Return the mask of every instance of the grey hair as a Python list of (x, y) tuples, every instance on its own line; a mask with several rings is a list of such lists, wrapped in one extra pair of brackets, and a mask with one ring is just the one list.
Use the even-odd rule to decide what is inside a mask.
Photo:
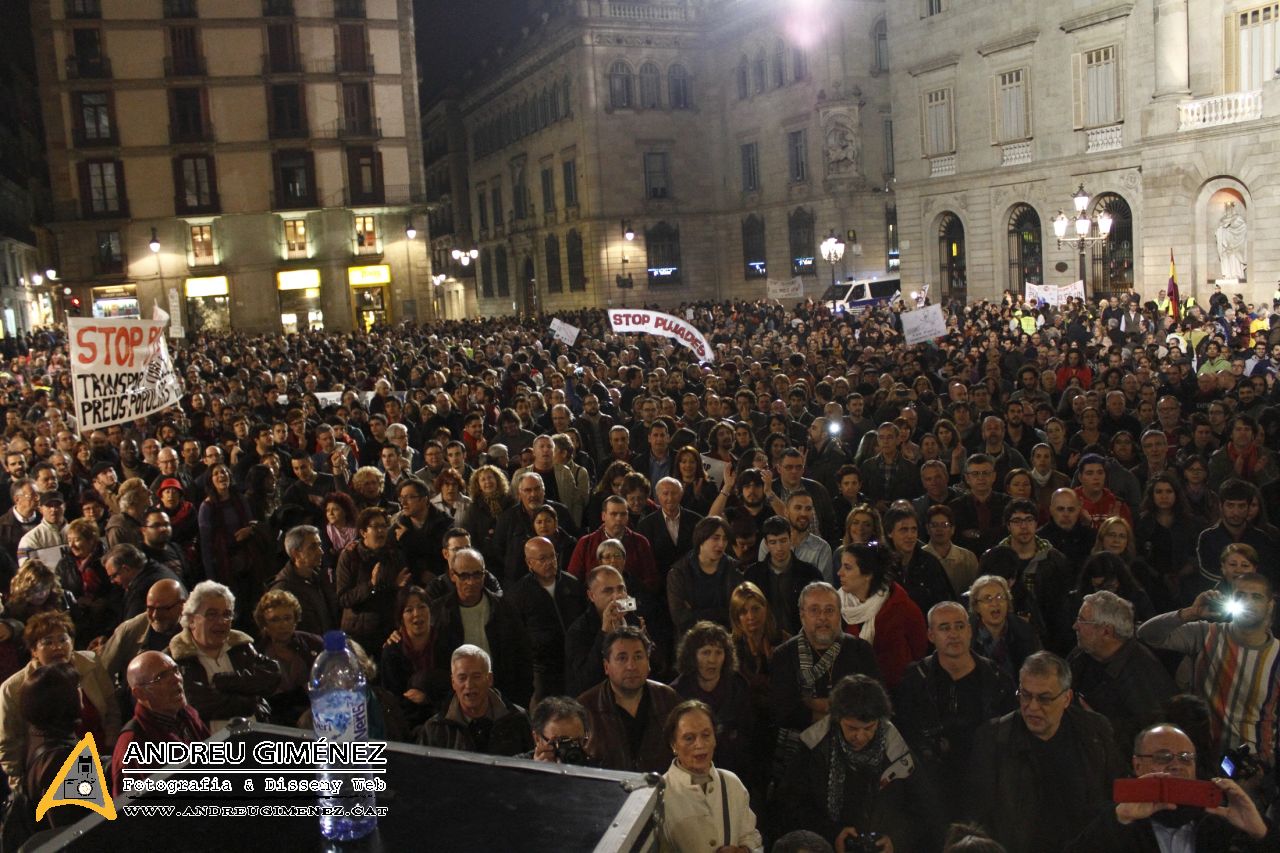
[(595, 556), (599, 560), (605, 552), (612, 552), (626, 558), (626, 549), (621, 540), (614, 538), (602, 540), (596, 549)]
[(1135, 608), (1132, 603), (1108, 590), (1101, 590), (1085, 596), (1081, 603), (1091, 605), (1094, 623), (1112, 628), (1117, 639), (1124, 641), (1134, 637)]
[(310, 525), (299, 525), (290, 529), (286, 534), (284, 538), (284, 547), (286, 554), (291, 555), (302, 548), (310, 536), (314, 535), (319, 536), (320, 534), (318, 528)]
[(151, 495), (148, 489), (142, 488), (131, 489), (119, 495), (118, 500), (121, 509), (125, 511), (143, 509), (151, 503)]
[(820, 592), (826, 592), (838, 598), (838, 594), (834, 586), (824, 581), (815, 581), (806, 585), (800, 592), (798, 602), (800, 609), (804, 609), (806, 600), (811, 595)]
[(1040, 677), (1056, 677), (1061, 690), (1065, 690), (1070, 688), (1072, 684), (1072, 675), (1068, 663), (1061, 657), (1049, 651), (1039, 651), (1027, 657), (1024, 661), (1019, 671), (1019, 676), (1028, 675)]
[(385, 473), (380, 469), (371, 465), (359, 467), (352, 476), (352, 480), (376, 479), (380, 485), (385, 483)]
[(926, 623), (931, 626), (933, 615), (937, 612), (947, 608), (955, 608), (967, 614), (968, 611), (962, 603), (952, 600), (945, 600), (937, 603), (930, 607), (926, 615)]
[(407, 429), (403, 424), (397, 423), (392, 423), (387, 426), (386, 433), (389, 437), (393, 435), (399, 437), (408, 437)]
[(485, 559), (481, 552), (476, 549), (468, 547), (460, 549), (454, 554), (453, 560), (456, 564), (457, 560), (465, 556), (477, 562), (481, 568), (485, 568)]
[(970, 611), (976, 613), (976, 597), (979, 590), (989, 585), (999, 585), (1011, 606), (1011, 590), (1007, 579), (999, 575), (987, 574), (979, 577), (972, 583), (969, 589), (969, 605)]
[(468, 658), (477, 659), (483, 661), (487, 672), (492, 672), (492, 665), (491, 656), (484, 649), (472, 644), (463, 644), (453, 651), (450, 660), (450, 667), (460, 659)]
[(235, 596), (228, 587), (215, 581), (206, 580), (199, 583), (192, 590), (183, 607), (180, 619), (181, 627), (189, 629), (196, 614), (203, 609), (205, 599), (217, 596), (223, 597), (228, 603), (228, 608), (235, 610)]

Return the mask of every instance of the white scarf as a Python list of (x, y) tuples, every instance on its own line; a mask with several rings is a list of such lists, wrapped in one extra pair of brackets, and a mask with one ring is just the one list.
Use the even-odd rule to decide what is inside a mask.
[(854, 595), (843, 590), (838, 591), (843, 619), (849, 625), (860, 626), (859, 637), (869, 643), (873, 643), (875, 632), (875, 618), (888, 597), (890, 589), (884, 588), (869, 597), (866, 601), (861, 601)]
[(1041, 475), (1035, 468), (1031, 468), (1028, 472), (1035, 483), (1042, 487), (1047, 485), (1053, 474), (1053, 468)]

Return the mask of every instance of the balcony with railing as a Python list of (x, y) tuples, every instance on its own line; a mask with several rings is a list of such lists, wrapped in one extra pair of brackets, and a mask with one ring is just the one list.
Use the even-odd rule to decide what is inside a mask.
[(96, 131), (91, 136), (85, 127), (72, 127), (73, 147), (80, 148), (109, 147), (118, 145), (118, 138), (113, 127), (105, 134)]
[(262, 5), (262, 13), (264, 17), (292, 17), (294, 14), (294, 9), (293, 0), (263, 0)]
[(124, 276), (128, 268), (128, 257), (123, 254), (116, 256), (97, 254), (91, 255), (90, 266), (95, 277)]
[(373, 53), (359, 54), (344, 57), (341, 53), (334, 60), (334, 69), (337, 74), (372, 74), (374, 70)]
[(71, 19), (101, 19), (101, 7), (100, 0), (66, 0), (64, 9), (66, 18)]
[(111, 62), (109, 58), (101, 56), (88, 56), (68, 55), (65, 61), (65, 71), (67, 79), (104, 79), (112, 77)]
[(214, 141), (214, 129), (211, 122), (190, 123), (192, 124), (170, 122), (169, 133), (171, 144), (184, 144), (210, 142)]
[(196, 0), (163, 0), (163, 14), (165, 18), (192, 18), (197, 17)]
[(948, 155), (936, 156), (929, 158), (930, 177), (939, 177), (956, 175), (956, 154), (946, 154)]
[(262, 58), (262, 71), (263, 75), (301, 73), (302, 67), (299, 58), (296, 54), (279, 54), (263, 53)]
[(1121, 148), (1123, 143), (1123, 125), (1116, 124), (1103, 127), (1090, 128), (1085, 131), (1086, 139), (1086, 153), (1097, 153)]
[(204, 199), (193, 199), (185, 193), (177, 193), (174, 198), (175, 215), (189, 215), (216, 214), (221, 212), (219, 192), (215, 189), (208, 192)]
[(207, 72), (205, 58), (201, 56), (170, 56), (164, 58), (164, 70), (165, 76), (170, 78), (177, 77), (206, 76)]
[(381, 139), (382, 133), (380, 119), (369, 116), (344, 117), (316, 129), (314, 135), (319, 138), (332, 139)]
[(1007, 166), (1023, 165), (1032, 162), (1032, 144), (1029, 140), (1020, 142), (1003, 145), (1001, 151), (1001, 166)]
[(295, 139), (306, 138), (310, 135), (308, 123), (304, 120), (296, 121), (284, 121), (277, 118), (269, 118), (268, 135), (270, 139)]
[(604, 17), (649, 22), (681, 22), (694, 19), (694, 11), (683, 5), (670, 5), (629, 2), (606, 2), (603, 7)]
[(1178, 131), (1186, 131), (1227, 125), (1259, 119), (1263, 114), (1263, 104), (1262, 89), (1243, 92), (1237, 92), (1185, 102), (1178, 105)]
[(270, 194), (270, 202), (272, 210), (290, 210), (314, 208), (319, 206), (317, 193), (313, 189), (308, 192), (290, 191), (279, 193), (273, 190)]
[(364, 18), (366, 15), (364, 0), (334, 0), (334, 17), (339, 18)]

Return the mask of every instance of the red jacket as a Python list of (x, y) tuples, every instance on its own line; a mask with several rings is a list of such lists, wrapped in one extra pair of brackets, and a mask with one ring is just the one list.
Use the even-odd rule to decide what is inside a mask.
[(1132, 529), (1133, 521), (1131, 512), (1127, 504), (1108, 489), (1104, 488), (1101, 497), (1096, 501), (1091, 501), (1086, 498), (1083, 491), (1083, 487), (1077, 487), (1075, 491), (1080, 499), (1082, 507), (1082, 513), (1090, 519), (1091, 525), (1096, 532), (1104, 520), (1113, 516), (1119, 516), (1129, 523)]
[[(889, 595), (875, 617), (875, 633), (871, 644), (885, 685), (891, 690), (897, 687), (911, 664), (925, 656), (928, 651), (927, 625), (923, 613), (900, 584), (892, 581)], [(843, 626), (846, 633), (857, 637), (862, 627), (847, 625)]]
[[(626, 527), (620, 540), (626, 551), (625, 572), (640, 581), (649, 592), (656, 592), (660, 587), (662, 578), (657, 569), (648, 538)], [(585, 583), (588, 572), (599, 564), (595, 557), (596, 551), (600, 544), (609, 538), (602, 525), (597, 530), (583, 537), (577, 542), (566, 571)]]

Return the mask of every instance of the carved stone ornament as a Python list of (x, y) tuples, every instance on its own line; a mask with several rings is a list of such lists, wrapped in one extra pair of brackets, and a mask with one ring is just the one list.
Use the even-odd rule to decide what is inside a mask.
[(829, 107), (821, 109), (821, 125), (826, 173), (828, 177), (862, 177), (862, 144), (860, 128), (860, 105), (855, 103)]

